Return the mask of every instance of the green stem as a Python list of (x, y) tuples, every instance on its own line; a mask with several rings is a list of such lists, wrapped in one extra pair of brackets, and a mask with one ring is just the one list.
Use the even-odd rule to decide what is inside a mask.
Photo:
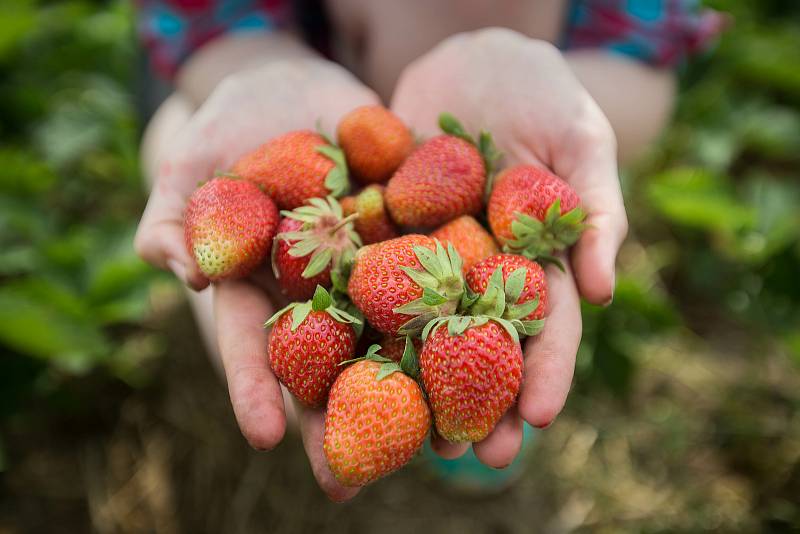
[(332, 236), (347, 224), (353, 221), (359, 217), (359, 213), (356, 212), (346, 217), (339, 222), (330, 229), (328, 230), (328, 234)]

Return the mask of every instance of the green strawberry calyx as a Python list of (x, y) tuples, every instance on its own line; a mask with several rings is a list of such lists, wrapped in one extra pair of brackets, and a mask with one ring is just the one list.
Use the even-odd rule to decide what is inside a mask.
[(557, 264), (563, 270), (558, 260), (554, 257), (554, 253), (563, 250), (577, 242), (582, 232), (590, 226), (584, 222), (587, 213), (579, 206), (562, 215), (560, 198), (558, 198), (547, 208), (543, 221), (521, 212), (515, 212), (515, 219), (510, 226), (514, 238), (508, 241), (504, 247), (505, 251), (522, 255), (530, 259), (537, 259)]
[(324, 183), (325, 187), (329, 190), (331, 195), (338, 198), (344, 195), (349, 191), (350, 185), (348, 174), (348, 169), (344, 153), (341, 148), (331, 143), (332, 144), (321, 145), (316, 148), (317, 152), (321, 153), (329, 159), (334, 162), (335, 166), (327, 173)]
[(435, 242), (435, 251), (423, 246), (413, 246), (413, 251), (424, 270), (418, 270), (405, 266), (398, 267), (424, 290), (422, 296), (393, 310), (394, 313), (414, 316), (400, 327), (399, 334), (417, 335), (432, 318), (455, 313), (464, 295), (466, 286), (462, 273), (462, 259), (449, 241), (446, 250), (438, 239)]
[(308, 200), (308, 204), (289, 211), (280, 211), (283, 216), (304, 223), (298, 231), (282, 232), (276, 236), (272, 252), (273, 271), (278, 278), (279, 274), (275, 260), (278, 241), (283, 240), (292, 244), (287, 253), (293, 257), (305, 257), (310, 255), (309, 261), (301, 275), (307, 279), (312, 278), (322, 272), (330, 265), (332, 270), (331, 275), (334, 282), (339, 282), (337, 286), (346, 285), (346, 280), (356, 252), (362, 245), (362, 240), (354, 229), (353, 221), (358, 217), (357, 212), (344, 218), (341, 206), (335, 198), (329, 196), (325, 199), (313, 198)]
[(522, 303), (518, 301), (523, 290), (527, 274), (527, 267), (520, 267), (513, 271), (504, 283), (503, 279), (502, 266), (498, 266), (492, 274), (488, 282), (486, 290), (480, 295), (471, 295), (467, 301), (466, 312), (470, 315), (500, 319), (509, 323), (522, 336), (533, 336), (540, 333), (545, 323), (545, 319), (531, 320), (524, 319), (538, 308), (540, 301), (538, 294), (531, 300)]
[(346, 365), (360, 361), (368, 360), (377, 362), (381, 364), (375, 379), (379, 381), (396, 372), (401, 372), (416, 380), (419, 376), (420, 371), (417, 354), (410, 336), (406, 336), (406, 343), (403, 355), (399, 363), (394, 361), (379, 354), (382, 347), (377, 344), (371, 345), (364, 356), (357, 358), (340, 362), (339, 365)]
[(467, 329), (484, 325), (490, 321), (494, 321), (502, 327), (516, 343), (520, 343), (520, 334), (518, 329), (514, 322), (498, 317), (483, 315), (453, 315), (435, 318), (428, 323), (423, 330), (421, 339), (425, 340), (442, 326), (446, 325), (450, 336), (461, 336)]
[(458, 137), (474, 145), (478, 150), (484, 162), (486, 177), (486, 184), (484, 194), (484, 200), (488, 201), (490, 195), (494, 184), (494, 178), (498, 169), (500, 160), (502, 156), (493, 141), (491, 134), (485, 130), (480, 131), (477, 141), (465, 130), (459, 120), (454, 115), (444, 112), (440, 114), (438, 123), (441, 130), (446, 134)]
[(265, 322), (264, 327), (269, 327), (275, 324), (281, 316), (291, 311), (292, 315), (291, 331), (294, 332), (312, 311), (326, 312), (334, 319), (338, 322), (345, 324), (351, 324), (355, 328), (359, 325), (363, 325), (363, 320), (336, 306), (333, 298), (329, 292), (318, 284), (311, 300), (304, 302), (293, 302), (277, 312)]

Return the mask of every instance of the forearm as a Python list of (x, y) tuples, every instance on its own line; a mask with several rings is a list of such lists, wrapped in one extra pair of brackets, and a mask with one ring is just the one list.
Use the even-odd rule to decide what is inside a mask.
[(609, 120), (616, 134), (619, 149), (618, 156), (621, 163), (628, 163), (640, 154), (661, 132), (668, 122), (672, 111), (676, 90), (674, 73), (666, 69), (657, 69), (628, 58), (600, 50), (577, 50), (564, 53), (566, 60), (577, 77), (597, 102)]
[(201, 48), (186, 61), (177, 74), (175, 79), (177, 91), (196, 108), (200, 105), (223, 79), (234, 73), (260, 65), (282, 60), (321, 59), (319, 55), (304, 44), (299, 37), (288, 31), (267, 32), (254, 32), (227, 34), (219, 37)]

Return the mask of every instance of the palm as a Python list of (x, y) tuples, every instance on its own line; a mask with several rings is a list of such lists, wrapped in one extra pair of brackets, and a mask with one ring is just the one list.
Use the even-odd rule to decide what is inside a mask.
[[(487, 30), (449, 39), (409, 67), (401, 78), (393, 98), (392, 109), (419, 133), (429, 135), (437, 134), (437, 117), (444, 110), (456, 115), (469, 131), (489, 130), (505, 157), (505, 165), (530, 164), (549, 167), (576, 188), (588, 213), (591, 229), (585, 232), (573, 251), (565, 273), (548, 267), (547, 274), (551, 306), (544, 331), (525, 343), (525, 380), (520, 395), (516, 413), (508, 414), (485, 441), (474, 445), (476, 455), (485, 463), (497, 467), (508, 465), (518, 451), (521, 439), (520, 416), (532, 425), (545, 426), (552, 422), (563, 406), (570, 387), (581, 330), (579, 294), (596, 303), (608, 303), (613, 292), (615, 255), (627, 229), (617, 175), (614, 137), (607, 120), (556, 50), (548, 44), (533, 41), (508, 30)], [(446, 457), (462, 453), (464, 448), (440, 443), (438, 448)]]

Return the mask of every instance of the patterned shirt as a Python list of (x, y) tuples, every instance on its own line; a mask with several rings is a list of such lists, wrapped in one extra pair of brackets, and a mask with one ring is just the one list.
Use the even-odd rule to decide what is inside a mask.
[[(698, 10), (697, 0), (572, 0), (560, 44), (562, 49), (599, 48), (626, 55), (654, 65), (670, 67), (682, 64), (688, 57), (708, 48), (723, 26), (723, 16), (711, 10)], [(248, 31), (269, 31), (295, 23), (301, 19), (297, 3), (290, 0), (136, 0), (138, 15), (138, 33), (149, 54), (151, 66), (162, 76), (169, 78), (173, 76), (183, 61), (204, 44), (224, 33)], [(322, 9), (317, 2), (306, 2), (304, 9)], [(319, 39), (312, 39), (320, 47)]]

